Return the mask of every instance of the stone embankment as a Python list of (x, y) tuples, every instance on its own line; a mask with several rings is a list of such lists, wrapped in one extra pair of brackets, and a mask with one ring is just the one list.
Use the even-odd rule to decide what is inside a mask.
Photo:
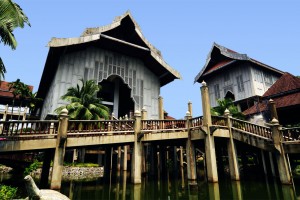
[(13, 168), (2, 165), (0, 165), (0, 173), (8, 173), (12, 171), (13, 169)]
[[(104, 167), (73, 167), (65, 166), (63, 169), (63, 174), (62, 176), (63, 180), (73, 180), (92, 179), (102, 177), (103, 177), (104, 171)], [(42, 169), (40, 168), (31, 173), (30, 175), (37, 178), (38, 177), (40, 177)], [(52, 171), (52, 167), (51, 166), (49, 177)]]

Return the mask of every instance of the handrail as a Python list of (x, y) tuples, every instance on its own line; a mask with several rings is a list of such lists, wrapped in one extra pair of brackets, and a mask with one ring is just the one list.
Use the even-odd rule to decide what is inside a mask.
[(272, 139), (272, 132), (270, 128), (268, 127), (255, 124), (249, 122), (234, 118), (230, 118), (232, 127), (236, 129), (234, 130), (239, 130), (249, 132), (253, 134), (257, 135), (271, 139)]
[(192, 118), (188, 121), (190, 121), (191, 128), (194, 128), (199, 127), (203, 125), (203, 116), (199, 116), (199, 117)]
[(58, 126), (58, 121), (56, 120), (26, 120), (24, 121), (0, 121), (0, 136), (10, 136), (27, 135), (48, 134), (52, 134), (57, 132)]
[(121, 131), (127, 131), (132, 132), (134, 131), (133, 127), (134, 123), (134, 120), (69, 120), (68, 131), (66, 132), (71, 133), (90, 132), (107, 132), (116, 131), (114, 132)]
[(281, 131), (284, 141), (300, 141), (300, 127), (284, 128), (284, 126), (281, 130)]
[(226, 117), (220, 116), (211, 116), (212, 120), (212, 125), (217, 125), (226, 126)]
[(166, 120), (141, 120), (142, 124), (142, 130), (166, 130), (185, 129), (186, 127), (186, 120), (168, 120), (164, 119)]

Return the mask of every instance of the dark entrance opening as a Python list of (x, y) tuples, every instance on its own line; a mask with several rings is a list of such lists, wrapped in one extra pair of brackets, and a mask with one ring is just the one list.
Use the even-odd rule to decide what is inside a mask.
[(97, 96), (102, 99), (103, 104), (110, 108), (110, 113), (114, 112), (114, 115), (119, 118), (119, 117), (123, 117), (126, 115), (130, 116), (130, 113), (132, 113), (134, 109), (134, 102), (132, 98), (131, 97), (131, 89), (123, 81), (120, 77), (114, 75), (107, 78), (109, 79), (101, 81), (99, 84), (102, 88), (100, 92), (99, 92)]
[(235, 100), (235, 96), (234, 95), (231, 91), (227, 91), (225, 97), (225, 99), (231, 99), (233, 102)]

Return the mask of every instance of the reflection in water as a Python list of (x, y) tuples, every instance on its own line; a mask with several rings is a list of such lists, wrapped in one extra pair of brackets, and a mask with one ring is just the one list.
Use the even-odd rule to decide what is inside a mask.
[(126, 188), (127, 176), (127, 172), (125, 171), (123, 171), (123, 175), (122, 186), (122, 200), (125, 200), (126, 198)]
[(233, 199), (236, 200), (242, 200), (242, 190), (240, 181), (232, 181), (232, 191)]
[(142, 184), (130, 184), (130, 173), (125, 171), (120, 173), (109, 173), (107, 181), (105, 178), (101, 178), (97, 181), (85, 182), (72, 181), (63, 183), (61, 192), (69, 196), (70, 199), (77, 200), (102, 200), (120, 200), (118, 199), (124, 200), (128, 199), (137, 200), (141, 199), (145, 200), (160, 199), (177, 199), (175, 200), (186, 199), (192, 200), (201, 199), (212, 199), (216, 200), (223, 199), (232, 199), (236, 200), (251, 199), (282, 199), (291, 200), (296, 199), (293, 187), (289, 185), (281, 185), (279, 180), (257, 179), (253, 180), (233, 181), (229, 179), (223, 179), (218, 183), (208, 183), (204, 180), (196, 182), (192, 182), (185, 180), (185, 184), (183, 188), (181, 177), (175, 178), (170, 175), (165, 179), (155, 180), (155, 178), (147, 176), (143, 177)]
[(219, 183), (208, 183), (209, 193), (209, 199), (219, 200), (220, 198)]
[(283, 197), (284, 200), (292, 200), (296, 199), (293, 187), (291, 186), (293, 185), (282, 185), (282, 189)]
[[(181, 172), (177, 173), (171, 172), (166, 177), (168, 178), (157, 180), (157, 177), (153, 176), (144, 176), (142, 180), (142, 184), (131, 184), (130, 180), (130, 172), (124, 171), (118, 173), (111, 171), (107, 175), (96, 180), (85, 182), (79, 180), (67, 181), (63, 182), (61, 192), (73, 200), (128, 200), (126, 199), (135, 200), (139, 199), (148, 200), (158, 199), (167, 200), (176, 200), (187, 199), (191, 200), (202, 199), (232, 199), (236, 200), (251, 199), (278, 199), (291, 200), (296, 199), (296, 192), (299, 196), (300, 183), (298, 179), (295, 182), (295, 187), (288, 185), (281, 185), (278, 179), (262, 179), (256, 178), (252, 180), (231, 181), (230, 179), (225, 177), (219, 180), (219, 183), (207, 183), (205, 179), (192, 183), (181, 177)], [(12, 185), (21, 179), (6, 179), (2, 177), (0, 184), (5, 184), (22, 188), (22, 185)], [(28, 195), (25, 193), (20, 197), (24, 198)], [(298, 191), (295, 192), (294, 187)]]

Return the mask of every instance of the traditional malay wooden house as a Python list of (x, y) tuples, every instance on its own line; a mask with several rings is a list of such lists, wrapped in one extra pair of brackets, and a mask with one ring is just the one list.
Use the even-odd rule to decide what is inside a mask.
[(245, 110), (253, 105), (255, 101), (267, 91), (271, 86), (283, 73), (283, 72), (249, 57), (245, 54), (241, 54), (215, 43), (214, 43), (208, 55), (205, 65), (195, 78), (195, 82), (200, 82), (205, 81), (210, 89), (209, 92), (211, 106), (214, 107), (218, 105), (217, 102), (218, 99), (231, 98), (239, 108), (241, 111)]
[(160, 51), (147, 41), (143, 35), (139, 26), (133, 18), (130, 12), (126, 12), (124, 15), (117, 17), (111, 24), (96, 28), (87, 28), (80, 37), (70, 38), (52, 38), (48, 45), (50, 48), (38, 90), (38, 97), (43, 98), (44, 102), (40, 113), (41, 119), (45, 119), (48, 115), (55, 114), (54, 109), (67, 103), (59, 98), (65, 94), (68, 88), (79, 83), (79, 79), (88, 80), (94, 79), (98, 84), (102, 86), (102, 91), (97, 95), (103, 99), (103, 103), (109, 107), (116, 117), (122, 117), (129, 114), (135, 110), (145, 108), (148, 113), (148, 118), (158, 119), (158, 100), (160, 93), (160, 88), (176, 79), (180, 79), (181, 75), (164, 61)]
[(250, 117), (258, 114), (262, 114), (265, 119), (269, 121), (271, 116), (269, 107), (270, 100), (274, 102), (277, 109), (277, 117), (279, 120), (280, 124), (285, 125), (291, 125), (300, 123), (299, 115), (300, 111), (300, 79), (288, 73), (286, 73), (280, 77), (264, 94), (261, 98), (259, 103), (258, 102), (253, 106), (243, 112), (246, 116)]

